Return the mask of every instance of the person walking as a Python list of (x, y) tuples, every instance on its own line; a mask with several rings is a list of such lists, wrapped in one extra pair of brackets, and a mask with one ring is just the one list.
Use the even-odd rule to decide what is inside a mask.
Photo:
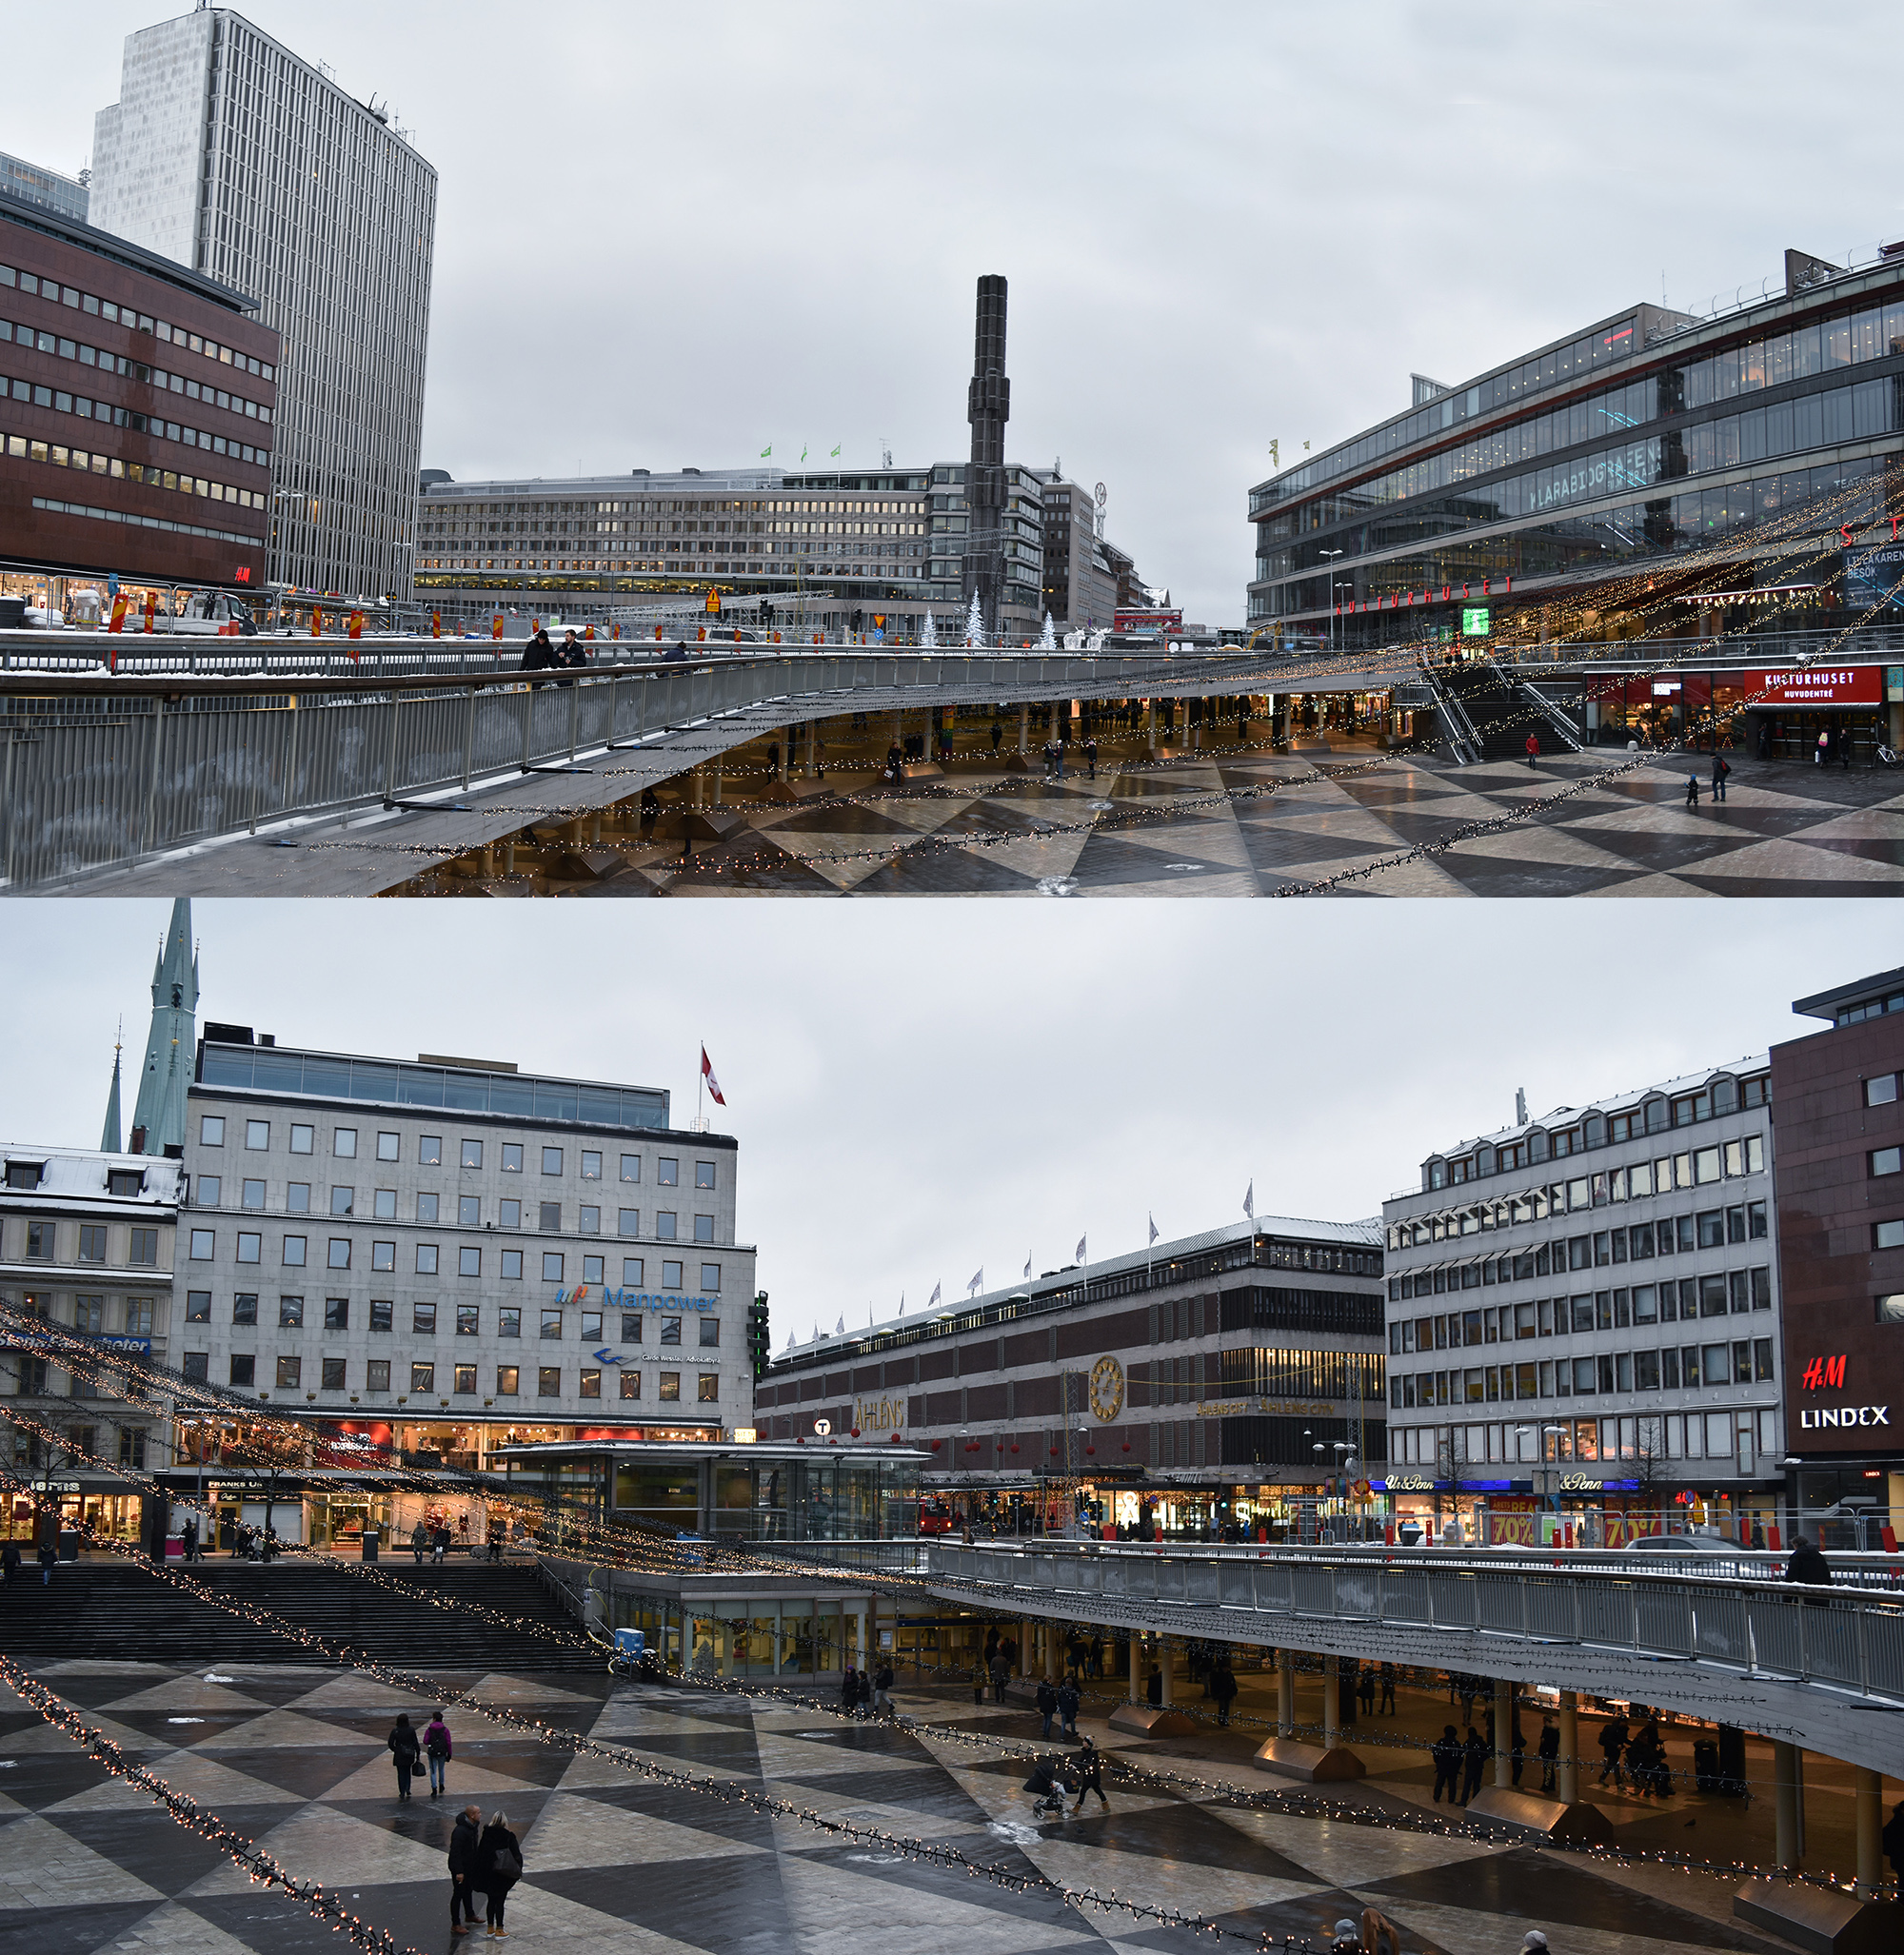
[(1530, 770), (1536, 770), (1540, 749), (1537, 733), (1530, 731), (1525, 743), (1526, 763)]
[(1360, 1667), (1358, 1681), (1360, 1708), (1363, 1713), (1372, 1716), (1375, 1710), (1376, 1682), (1376, 1671), (1373, 1664), (1363, 1663)]
[(196, 1550), (198, 1530), (196, 1518), (188, 1518), (181, 1530), (182, 1557), (188, 1564), (196, 1559)]
[(1830, 759), (1831, 738), (1829, 730), (1820, 730), (1815, 743), (1814, 757), (1815, 765), (1825, 765)]
[(421, 1752), (416, 1732), (411, 1727), (407, 1713), (399, 1713), (395, 1724), (387, 1740), (387, 1747), (391, 1753), (398, 1778), (398, 1793), (400, 1800), (407, 1801), (410, 1798), (410, 1781), (420, 1760)]
[(971, 1680), (975, 1706), (982, 1706), (988, 1674), (988, 1666), (982, 1658), (973, 1665)]
[(1086, 740), (1084, 749), (1088, 769), (1088, 778), (1094, 781), (1096, 776), (1096, 767), (1098, 749), (1096, 741), (1093, 737)]
[(496, 1811), (479, 1837), (474, 1885), (487, 1896), (486, 1933), (491, 1938), (506, 1938), (505, 1908), (508, 1893), (524, 1872), (524, 1863), (519, 1840), (502, 1811)]
[(1096, 1792), (1102, 1809), (1109, 1810), (1109, 1803), (1103, 1788), (1102, 1778), (1104, 1756), (1089, 1736), (1084, 1736), (1079, 1751), (1069, 1760), (1069, 1769), (1077, 1790), (1077, 1803), (1073, 1812), (1081, 1811), (1086, 1792)]
[(1542, 1772), (1541, 1792), (1551, 1794), (1556, 1790), (1559, 1734), (1552, 1715), (1544, 1715), (1542, 1728), (1537, 1746), (1537, 1754), (1541, 1764)]
[(1685, 801), (1688, 807), (1696, 810), (1699, 804), (1699, 783), (1696, 772), (1688, 775)]
[(992, 1658), (990, 1669), (995, 1703), (1002, 1704), (1011, 1674), (1011, 1664), (1002, 1646)]
[(1056, 1694), (1061, 1736), (1075, 1740), (1077, 1736), (1076, 1718), (1081, 1703), (1081, 1693), (1075, 1673), (1060, 1683)]
[(454, 1823), (447, 1850), (447, 1863), (452, 1884), (450, 1910), (452, 1934), (465, 1935), (476, 1917), (474, 1895), (482, 1814), (479, 1807), (472, 1805), (463, 1809)]
[(1440, 1737), (1429, 1749), (1435, 1768), (1434, 1803), (1439, 1803), (1444, 1786), (1448, 1791), (1450, 1803), (1458, 1803), (1460, 1771), (1462, 1752), (1456, 1726), (1447, 1723)]
[(57, 1559), (57, 1550), (55, 1538), (49, 1534), (43, 1534), (38, 1550), (37, 1558), (42, 1570), (43, 1586), (50, 1585), (50, 1575)]
[(1238, 1693), (1238, 1682), (1226, 1658), (1220, 1657), (1209, 1678), (1209, 1693), (1218, 1705), (1218, 1723), (1220, 1728), (1228, 1726), (1231, 1706)]
[(1603, 1755), (1603, 1767), (1598, 1784), (1603, 1787), (1611, 1777), (1616, 1787), (1625, 1785), (1621, 1760), (1627, 1747), (1628, 1728), (1624, 1719), (1616, 1715), (1603, 1726), (1598, 1738), (1598, 1744)]
[(1379, 1714), (1386, 1715), (1397, 1714), (1396, 1688), (1397, 1675), (1394, 1664), (1390, 1662), (1383, 1662), (1380, 1667), (1380, 1698)]
[(424, 1521), (420, 1518), (413, 1529), (410, 1539), (415, 1564), (422, 1567), (424, 1555), (429, 1544), (429, 1532)]
[(451, 1544), (451, 1533), (446, 1524), (439, 1524), (433, 1538), (433, 1560), (437, 1565), (443, 1562)]
[(1806, 1535), (1798, 1534), (1794, 1537), (1793, 1550), (1790, 1556), (1784, 1580), (1789, 1583), (1823, 1586), (1830, 1585), (1833, 1579), (1828, 1561), (1814, 1542)]
[(1713, 759), (1711, 778), (1711, 798), (1716, 804), (1726, 800), (1726, 784), (1732, 770), (1722, 754), (1716, 752)]
[(858, 1673), (853, 1664), (849, 1662), (843, 1667), (841, 1685), (841, 1707), (843, 1711), (849, 1715), (857, 1711), (859, 1699), (858, 1685)]
[(860, 1669), (857, 1682), (857, 1708), (862, 1716), (871, 1716), (874, 1691), (872, 1669), (863, 1664)]
[(1048, 1680), (1041, 1679), (1037, 1686), (1035, 1696), (1035, 1706), (1041, 1722), (1041, 1737), (1046, 1741), (1050, 1740), (1052, 1719), (1058, 1708), (1057, 1691)]
[(893, 1668), (889, 1660), (882, 1658), (874, 1674), (874, 1708), (881, 1716), (890, 1715), (893, 1709), (890, 1694), (895, 1679)]
[(449, 1730), (445, 1723), (442, 1708), (437, 1708), (423, 1732), (423, 1748), (428, 1764), (430, 1797), (441, 1796), (446, 1790), (446, 1767), (453, 1752)]
[(1460, 1802), (1464, 1807), (1481, 1787), (1485, 1767), (1491, 1748), (1475, 1727), (1470, 1725), (1463, 1747), (1465, 1771)]

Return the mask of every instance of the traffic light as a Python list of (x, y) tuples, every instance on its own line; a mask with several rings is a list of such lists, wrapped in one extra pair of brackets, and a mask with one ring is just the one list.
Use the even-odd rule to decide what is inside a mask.
[(764, 1377), (770, 1358), (767, 1293), (759, 1293), (747, 1307), (746, 1346), (754, 1379), (757, 1383)]
[(860, 609), (856, 608), (852, 614), (851, 628), (856, 633), (863, 630), (863, 612)]
[(763, 627), (771, 627), (774, 621), (773, 606), (769, 600), (762, 599), (759, 605), (759, 615), (760, 622)]

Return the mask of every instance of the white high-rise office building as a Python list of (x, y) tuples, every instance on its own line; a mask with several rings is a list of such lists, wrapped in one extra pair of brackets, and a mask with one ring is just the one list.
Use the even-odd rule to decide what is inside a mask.
[(271, 576), (280, 584), (354, 599), (409, 596), (438, 177), (381, 108), (357, 102), (332, 80), (226, 8), (205, 8), (127, 37), (120, 99), (96, 116), (90, 222), (258, 298), (263, 320), (282, 332)]

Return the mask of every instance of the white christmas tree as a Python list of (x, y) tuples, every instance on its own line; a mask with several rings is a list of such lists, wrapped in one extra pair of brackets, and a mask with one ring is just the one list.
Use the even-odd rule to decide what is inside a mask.
[(923, 630), (920, 642), (922, 648), (930, 649), (938, 647), (939, 643), (936, 628), (935, 615), (928, 610), (926, 614)]
[(1044, 615), (1042, 634), (1039, 642), (1039, 649), (1043, 650), (1057, 649), (1057, 643), (1052, 617), (1048, 610)]
[(975, 592), (971, 601), (965, 627), (965, 642), (968, 646), (984, 648), (986, 641), (979, 597)]

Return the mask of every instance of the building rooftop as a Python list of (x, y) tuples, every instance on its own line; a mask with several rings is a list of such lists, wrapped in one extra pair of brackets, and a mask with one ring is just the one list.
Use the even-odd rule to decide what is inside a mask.
[(215, 1028), (235, 1037), (220, 1040), (211, 1030), (200, 1040), (195, 1087), (365, 1101), (419, 1110), (439, 1109), (531, 1120), (629, 1129), (668, 1129), (670, 1095), (664, 1090), (525, 1074), (490, 1063), (423, 1060), (415, 1063), (282, 1047), (266, 1034), (254, 1045), (248, 1028)]
[[(111, 1153), (14, 1142), (0, 1143), (0, 1159), (5, 1163), (6, 1184), (0, 1187), (0, 1196), (41, 1202), (89, 1200), (122, 1208), (129, 1203), (153, 1208), (177, 1207), (184, 1168), (178, 1160), (130, 1153)], [(108, 1177), (114, 1174), (140, 1177), (126, 1193), (113, 1193)], [(15, 1180), (16, 1172), (34, 1167), (39, 1169), (37, 1183), (30, 1187)]]
[(80, 247), (232, 311), (255, 315), (260, 302), (147, 248), (0, 188), (0, 219)]
[(812, 1339), (797, 1342), (791, 1338), (781, 1361), (806, 1364), (816, 1357), (849, 1354), (866, 1341), (900, 1330), (937, 1335), (979, 1326), (983, 1320), (1021, 1313), (1004, 1308), (1016, 1303), (1033, 1311), (1085, 1302), (1084, 1283), (1186, 1260), (1210, 1252), (1258, 1239), (1381, 1249), (1382, 1225), (1376, 1219), (1346, 1223), (1265, 1215), (1179, 1238), (1160, 1239), (1149, 1248), (1042, 1274), (1039, 1277), (987, 1290), (962, 1301), (900, 1312), (861, 1328), (847, 1329), (843, 1320), (832, 1334), (816, 1328)]
[(1853, 981), (1792, 1002), (1792, 1009), (1796, 1015), (1819, 1017), (1838, 1026), (1868, 1017), (1904, 1010), (1904, 966)]

